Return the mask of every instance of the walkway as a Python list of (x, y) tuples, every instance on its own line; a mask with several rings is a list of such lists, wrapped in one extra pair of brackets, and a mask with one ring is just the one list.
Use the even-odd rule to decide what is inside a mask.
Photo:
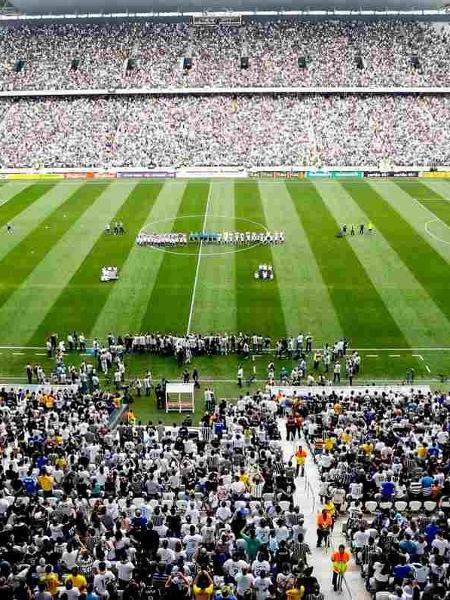
[[(309, 564), (314, 567), (314, 574), (318, 579), (326, 600), (370, 600), (371, 596), (365, 588), (363, 580), (360, 575), (360, 570), (352, 558), (345, 580), (343, 593), (334, 592), (331, 583), (331, 567), (330, 554), (341, 542), (348, 547), (348, 543), (342, 533), (341, 526), (344, 519), (338, 519), (332, 536), (330, 549), (316, 548), (316, 515), (321, 507), (317, 493), (319, 480), (319, 472), (312, 459), (308, 456), (304, 478), (300, 477), (296, 478), (297, 490), (296, 488), (295, 503), (299, 505), (305, 517), (305, 525), (307, 529), (306, 539), (311, 549), (312, 554), (309, 558)], [(283, 441), (283, 449), (285, 461), (292, 455), (299, 442), (286, 441), (286, 433), (284, 419), (279, 419), (279, 426)]]

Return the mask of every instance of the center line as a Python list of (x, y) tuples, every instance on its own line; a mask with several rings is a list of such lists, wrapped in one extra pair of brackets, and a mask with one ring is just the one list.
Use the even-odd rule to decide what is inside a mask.
[[(192, 321), (194, 304), (196, 291), (198, 281), (199, 269), (202, 255), (203, 237), (200, 242), (200, 246), (199, 251), (197, 257), (197, 264), (195, 277), (193, 287), (189, 316), (186, 335), (190, 335)], [(210, 183), (203, 221), (202, 228), (202, 234), (205, 230), (205, 228), (208, 211), (209, 204), (211, 196), (212, 184)]]

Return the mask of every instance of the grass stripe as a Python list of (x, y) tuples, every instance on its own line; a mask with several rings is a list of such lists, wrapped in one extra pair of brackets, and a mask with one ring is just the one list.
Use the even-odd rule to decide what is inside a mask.
[(321, 271), (322, 276), (330, 291), (330, 295), (345, 335), (350, 339), (353, 346), (407, 346), (406, 342), (402, 333), (396, 324), (347, 240), (335, 238), (340, 227), (311, 183), (303, 181), (300, 185), (290, 181), (287, 185)]
[(14, 218), (44, 194), (54, 187), (55, 183), (38, 183), (33, 185), (28, 185), (0, 206), (0, 227), (5, 225), (10, 222), (14, 225)]
[[(186, 246), (185, 252), (181, 247), (175, 254), (165, 253), (144, 315), (142, 320), (141, 329), (147, 331), (156, 331), (184, 333), (187, 327), (191, 302), (192, 292), (197, 264), (197, 253), (199, 246)], [(195, 231), (201, 231), (209, 190), (209, 183), (204, 181), (192, 181), (187, 184), (177, 215), (172, 227), (172, 232)]]
[(10, 200), (15, 196), (30, 186), (30, 182), (23, 181), (17, 182), (11, 181), (6, 183), (2, 183), (0, 186), (0, 206), (6, 203)]
[(82, 184), (81, 180), (80, 182), (65, 182), (57, 184), (39, 198), (14, 218), (14, 234), (0, 236), (0, 260), (2, 260), (11, 250), (17, 246), (54, 211), (65, 201), (68, 195), (74, 193)]
[[(131, 193), (112, 221), (123, 222), (126, 231), (126, 235), (102, 235), (63, 291), (51, 309), (33, 337), (32, 343), (38, 343), (47, 337), (55, 328), (55, 323), (61, 323), (56, 329), (61, 333), (66, 333), (74, 330), (90, 331), (107, 300), (113, 288), (114, 284), (103, 283), (99, 281), (99, 275), (103, 266), (110, 265), (118, 267), (120, 279), (122, 267), (134, 243), (137, 234), (143, 226), (162, 186), (162, 183), (155, 183), (151, 186), (139, 184)], [(89, 294), (89, 302), (85, 302), (86, 294)], [(75, 312), (73, 306), (78, 308)]]
[(450, 203), (445, 200), (444, 198), (429, 187), (416, 180), (400, 179), (395, 183), (404, 191), (419, 202), (434, 214), (438, 218), (442, 220), (447, 226), (450, 226)]
[(450, 202), (450, 184), (448, 180), (438, 179), (429, 179), (425, 178), (420, 182), (442, 197), (448, 202)]
[(269, 229), (276, 231), (286, 231), (286, 243), (274, 249), (273, 258), (284, 315), (288, 333), (295, 336), (301, 331), (319, 332), (321, 340), (336, 339), (342, 336), (342, 329), (330, 298), (329, 291), (322, 278), (321, 273), (310, 245), (284, 181), (279, 182), (260, 182), (260, 193)]
[[(450, 324), (411, 272), (404, 264), (381, 233), (377, 232), (376, 235), (351, 236), (347, 238), (354, 251), (389, 311), (402, 331), (409, 344), (414, 347), (440, 346), (447, 343), (450, 338)], [(338, 223), (367, 223), (369, 219), (343, 187), (337, 181), (315, 181), (314, 183), (328, 208)]]
[[(97, 199), (50, 251), (0, 309), (0, 342), (6, 345), (12, 344), (23, 345), (30, 340), (49, 310), (91, 249), (98, 237), (102, 234), (104, 226), (115, 214), (135, 185), (132, 181), (118, 181), (110, 184)], [(78, 310), (75, 305), (72, 310)], [(105, 184), (100, 184), (103, 189)]]
[[(237, 323), (238, 331), (249, 333), (255, 332), (274, 337), (285, 336), (286, 328), (277, 279), (277, 272), (273, 281), (262, 281), (254, 279), (254, 272), (260, 263), (273, 264), (272, 254), (278, 249), (273, 250), (267, 246), (261, 245), (244, 252), (235, 253), (235, 278), (237, 313)], [(237, 231), (259, 230), (266, 228), (266, 222), (258, 185), (256, 181), (235, 180), (235, 226)], [(258, 223), (259, 227), (240, 219), (249, 219)]]
[(353, 182), (349, 180), (342, 184), (372, 221), (413, 274), (448, 319), (450, 315), (450, 304), (448, 300), (448, 280), (450, 273), (449, 265), (440, 255), (436, 253), (424, 239), (414, 231), (413, 227), (404, 219), (399, 214), (373, 187), (364, 182)]
[[(112, 329), (117, 333), (136, 332), (140, 330), (141, 323), (149, 301), (164, 254), (149, 248), (140, 248), (135, 245), (130, 252), (123, 266), (119, 281), (116, 282), (91, 332), (91, 336), (104, 340), (106, 333)], [(155, 223), (159, 224), (148, 225), (148, 229), (154, 231), (161, 231), (171, 229), (175, 217), (183, 195), (186, 183), (180, 180), (170, 180), (164, 184), (146, 222), (147, 224)]]
[[(63, 203), (57, 208), (35, 229), (9, 252), (0, 262), (0, 306), (2, 306), (18, 287), (22, 284), (32, 271), (43, 259), (51, 249), (64, 235), (95, 200), (105, 188), (107, 184), (100, 184), (96, 186), (82, 187), (74, 191), (66, 189), (66, 195)], [(64, 190), (58, 190), (61, 196)], [(15, 269), (10, 269), (13, 264)]]
[[(215, 332), (236, 331), (235, 263), (235, 259), (231, 248), (204, 245), (202, 249), (202, 259), (200, 263), (199, 274), (192, 319), (191, 330), (195, 332)], [(208, 212), (206, 219), (206, 228), (215, 231), (229, 231), (234, 229), (234, 186), (232, 180), (212, 180), (210, 184), (211, 188)]]
[[(375, 181), (370, 181), (370, 186), (378, 194), (394, 209), (396, 218), (398, 213), (428, 245), (432, 247), (445, 261), (450, 262), (450, 244), (442, 243), (428, 234), (426, 228), (432, 221), (436, 221), (436, 217), (428, 209), (418, 202), (413, 202), (410, 196), (400, 188), (393, 181), (385, 180), (377, 180)], [(448, 234), (448, 226), (439, 222), (430, 225), (433, 229), (433, 233), (438, 233), (446, 241)]]

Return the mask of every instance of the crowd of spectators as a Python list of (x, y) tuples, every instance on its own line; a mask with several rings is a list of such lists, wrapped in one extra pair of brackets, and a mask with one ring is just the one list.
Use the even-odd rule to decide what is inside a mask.
[(326, 96), (215, 96), (98, 98), (5, 100), (0, 103), (3, 118), (0, 124), (0, 168), (29, 167), (88, 167), (241, 166), (322, 165), (333, 166), (354, 165), (378, 168), (384, 162), (399, 166), (412, 165), (446, 165), (450, 164), (450, 103), (448, 96)]
[[(68, 89), (164, 87), (257, 86), (449, 86), (450, 60), (448, 26), (413, 22), (380, 20), (372, 22), (333, 21), (286, 21), (248, 22), (244, 27), (194, 27), (184, 23), (167, 24), (141, 21), (97, 24), (52, 24), (1, 28), (0, 34), (0, 90), (41, 89)], [(249, 69), (240, 69), (240, 58), (245, 53), (249, 58)], [(183, 70), (183, 59), (186, 55), (192, 58), (192, 69)], [(300, 69), (298, 61), (303, 56), (307, 66)], [(16, 74), (18, 60), (24, 61), (21, 70)], [(135, 68), (126, 70), (129, 58)], [(362, 69), (356, 62), (360, 56), (362, 61)], [(414, 67), (413, 56), (418, 61)]]
[[(376, 393), (361, 388), (348, 394), (331, 395), (324, 391), (321, 395), (289, 400), (287, 410), (300, 421), (292, 433), (303, 431), (313, 452), (321, 472), (318, 493), (328, 512), (336, 519), (343, 517), (344, 529), (368, 589), (376, 594), (377, 600), (441, 600), (449, 597), (450, 561), (450, 483), (449, 476), (450, 454), (449, 423), (450, 395), (440, 392), (398, 391)], [(297, 424), (291, 415), (287, 421), (287, 427)]]
[(186, 426), (120, 425), (112, 431), (101, 417), (102, 405), (97, 398), (73, 392), (0, 391), (2, 457), (0, 507), (0, 586), (3, 598), (113, 600), (122, 596), (133, 599), (164, 598), (227, 599), (268, 598), (292, 599), (304, 596), (309, 600), (324, 600), (317, 581), (307, 563), (307, 549), (302, 539), (303, 517), (298, 506), (294, 506), (294, 470), (284, 465), (279, 432), (276, 420), (276, 404), (258, 393), (241, 398), (234, 407), (225, 401), (210, 404), (201, 421), (199, 430), (194, 431)]
[[(351, 550), (369, 590), (380, 600), (447, 600), (449, 593), (449, 540), (450, 492), (448, 475), (450, 451), (449, 422), (450, 396), (444, 393), (409, 390), (379, 392), (363, 389), (304, 393), (290, 398), (259, 392), (243, 394), (234, 405), (209, 395), (199, 427), (135, 423), (109, 428), (109, 419), (121, 398), (102, 392), (0, 390), (0, 445), (2, 453), (0, 507), (0, 588), (4, 599), (114, 600), (120, 598), (230, 599), (325, 600), (319, 584), (326, 574), (316, 578), (310, 563), (311, 535), (296, 491), (308, 457), (303, 437), (321, 472), (321, 482), (314, 492), (320, 501), (317, 522), (329, 524), (317, 530), (318, 545), (343, 523)], [(278, 417), (285, 419), (290, 452), (284, 449)]]

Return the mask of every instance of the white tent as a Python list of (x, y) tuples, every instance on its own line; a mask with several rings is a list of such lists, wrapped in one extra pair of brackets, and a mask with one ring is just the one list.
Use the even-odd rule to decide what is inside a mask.
[(181, 412), (186, 411), (194, 412), (194, 383), (166, 383), (166, 412), (175, 411)]

